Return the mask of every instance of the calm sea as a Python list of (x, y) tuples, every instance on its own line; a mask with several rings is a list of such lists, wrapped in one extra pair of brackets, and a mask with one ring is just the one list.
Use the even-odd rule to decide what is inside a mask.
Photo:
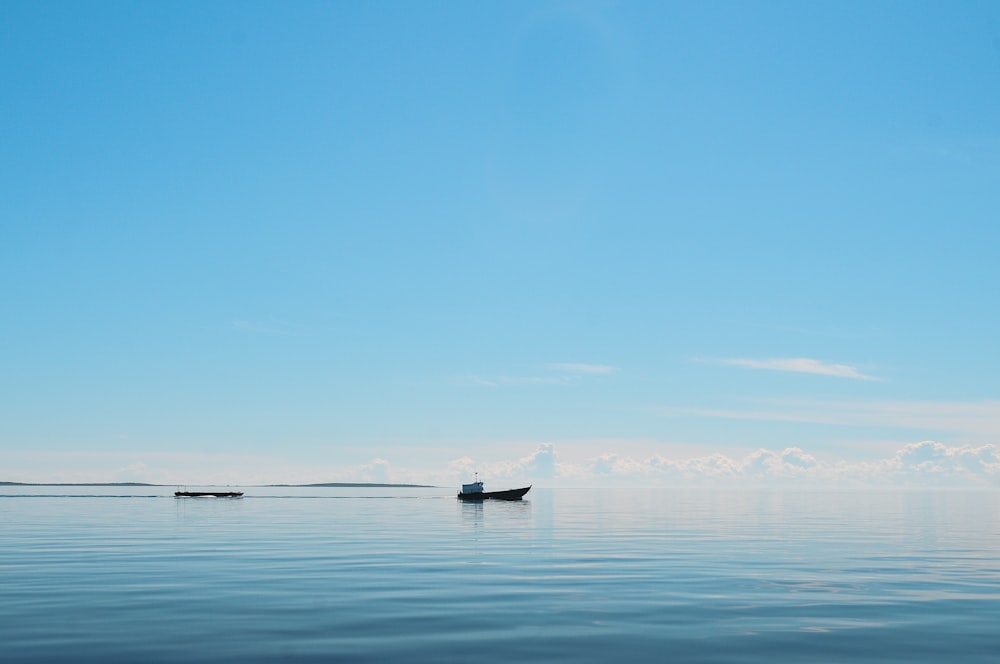
[(522, 503), (461, 504), (450, 489), (308, 489), (248, 488), (244, 499), (174, 499), (171, 487), (0, 487), (0, 661), (188, 662), (215, 661), (575, 662), (590, 661), (764, 662), (779, 659), (814, 662), (1000, 662), (1000, 492), (840, 492), (665, 490), (533, 490)]

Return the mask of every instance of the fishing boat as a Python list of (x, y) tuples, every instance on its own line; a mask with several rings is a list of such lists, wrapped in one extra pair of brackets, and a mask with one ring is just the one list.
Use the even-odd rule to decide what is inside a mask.
[(175, 491), (175, 497), (196, 497), (239, 498), (243, 496), (243, 492), (236, 491), (218, 492), (213, 492), (209, 491), (205, 492), (201, 491)]
[(485, 492), (483, 482), (478, 480), (478, 472), (475, 481), (469, 484), (463, 484), (462, 489), (457, 495), (458, 499), (466, 501), (481, 501), (490, 499), (497, 500), (515, 501), (521, 500), (526, 493), (530, 490), (531, 486), (521, 488), (490, 492)]

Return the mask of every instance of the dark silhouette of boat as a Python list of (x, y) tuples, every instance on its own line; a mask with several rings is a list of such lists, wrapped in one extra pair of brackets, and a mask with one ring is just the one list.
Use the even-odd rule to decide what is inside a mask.
[(238, 498), (244, 496), (243, 492), (234, 491), (230, 492), (212, 492), (190, 491), (175, 491), (175, 497), (219, 497)]
[(478, 473), (475, 481), (470, 484), (463, 484), (462, 489), (457, 495), (458, 499), (466, 501), (500, 500), (513, 501), (521, 500), (526, 493), (530, 490), (531, 486), (521, 488), (490, 492), (483, 492), (483, 482), (478, 480)]

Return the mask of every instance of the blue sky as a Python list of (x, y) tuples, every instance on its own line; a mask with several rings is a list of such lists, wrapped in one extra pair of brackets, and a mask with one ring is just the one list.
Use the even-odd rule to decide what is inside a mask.
[(553, 486), (770, 481), (995, 485), (1000, 477), (1000, 353), (996, 351), (1000, 186), (1000, 6), (986, 2), (565, 3), (132, 3), (8, 2), (0, 6), (0, 282), (0, 479), (19, 481), (294, 482), (357, 480), (453, 483), (476, 470), (499, 483), (526, 480)]

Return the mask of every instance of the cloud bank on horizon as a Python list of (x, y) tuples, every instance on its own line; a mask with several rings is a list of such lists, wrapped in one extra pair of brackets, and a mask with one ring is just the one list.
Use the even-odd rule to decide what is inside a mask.
[[(1000, 448), (996, 445), (950, 445), (930, 440), (905, 444), (892, 455), (868, 461), (823, 460), (801, 448), (756, 449), (740, 457), (718, 453), (675, 459), (657, 453), (643, 458), (611, 452), (584, 458), (567, 458), (557, 452), (555, 443), (541, 443), (534, 452), (517, 458), (481, 459), (465, 456), (452, 459), (436, 470), (395, 465), (388, 459), (379, 457), (355, 466), (303, 467), (272, 458), (268, 474), (261, 474), (260, 467), (268, 459), (196, 454), (153, 454), (148, 461), (137, 460), (110, 472), (100, 470), (85, 472), (71, 470), (23, 472), (3, 480), (29, 482), (143, 482), (168, 485), (180, 484), (237, 485), (342, 482), (417, 484), (450, 487), (466, 481), (476, 473), (492, 484), (529, 482), (542, 487), (629, 487), (652, 488), (689, 487), (747, 487), (788, 486), (815, 488), (858, 487), (921, 487), (1000, 488)], [(22, 458), (6, 465), (16, 467), (24, 462)], [(114, 458), (104, 456), (104, 465)]]
[[(467, 456), (451, 461), (445, 473), (424, 475), (437, 484), (456, 484), (476, 472), (493, 482), (512, 481), (535, 481), (541, 486), (609, 486), (662, 487), (687, 486), (734, 487), (799, 485), (810, 487), (865, 486), (870, 487), (907, 486), (1000, 487), (1000, 447), (990, 444), (975, 446), (950, 446), (936, 441), (921, 441), (905, 445), (890, 457), (862, 462), (824, 461), (797, 447), (779, 450), (757, 449), (740, 458), (718, 453), (688, 458), (670, 458), (657, 454), (642, 459), (611, 453), (574, 461), (560, 459), (554, 444), (545, 442), (534, 452), (521, 458), (481, 462)], [(386, 468), (386, 477), (412, 482), (418, 481), (412, 470)]]

